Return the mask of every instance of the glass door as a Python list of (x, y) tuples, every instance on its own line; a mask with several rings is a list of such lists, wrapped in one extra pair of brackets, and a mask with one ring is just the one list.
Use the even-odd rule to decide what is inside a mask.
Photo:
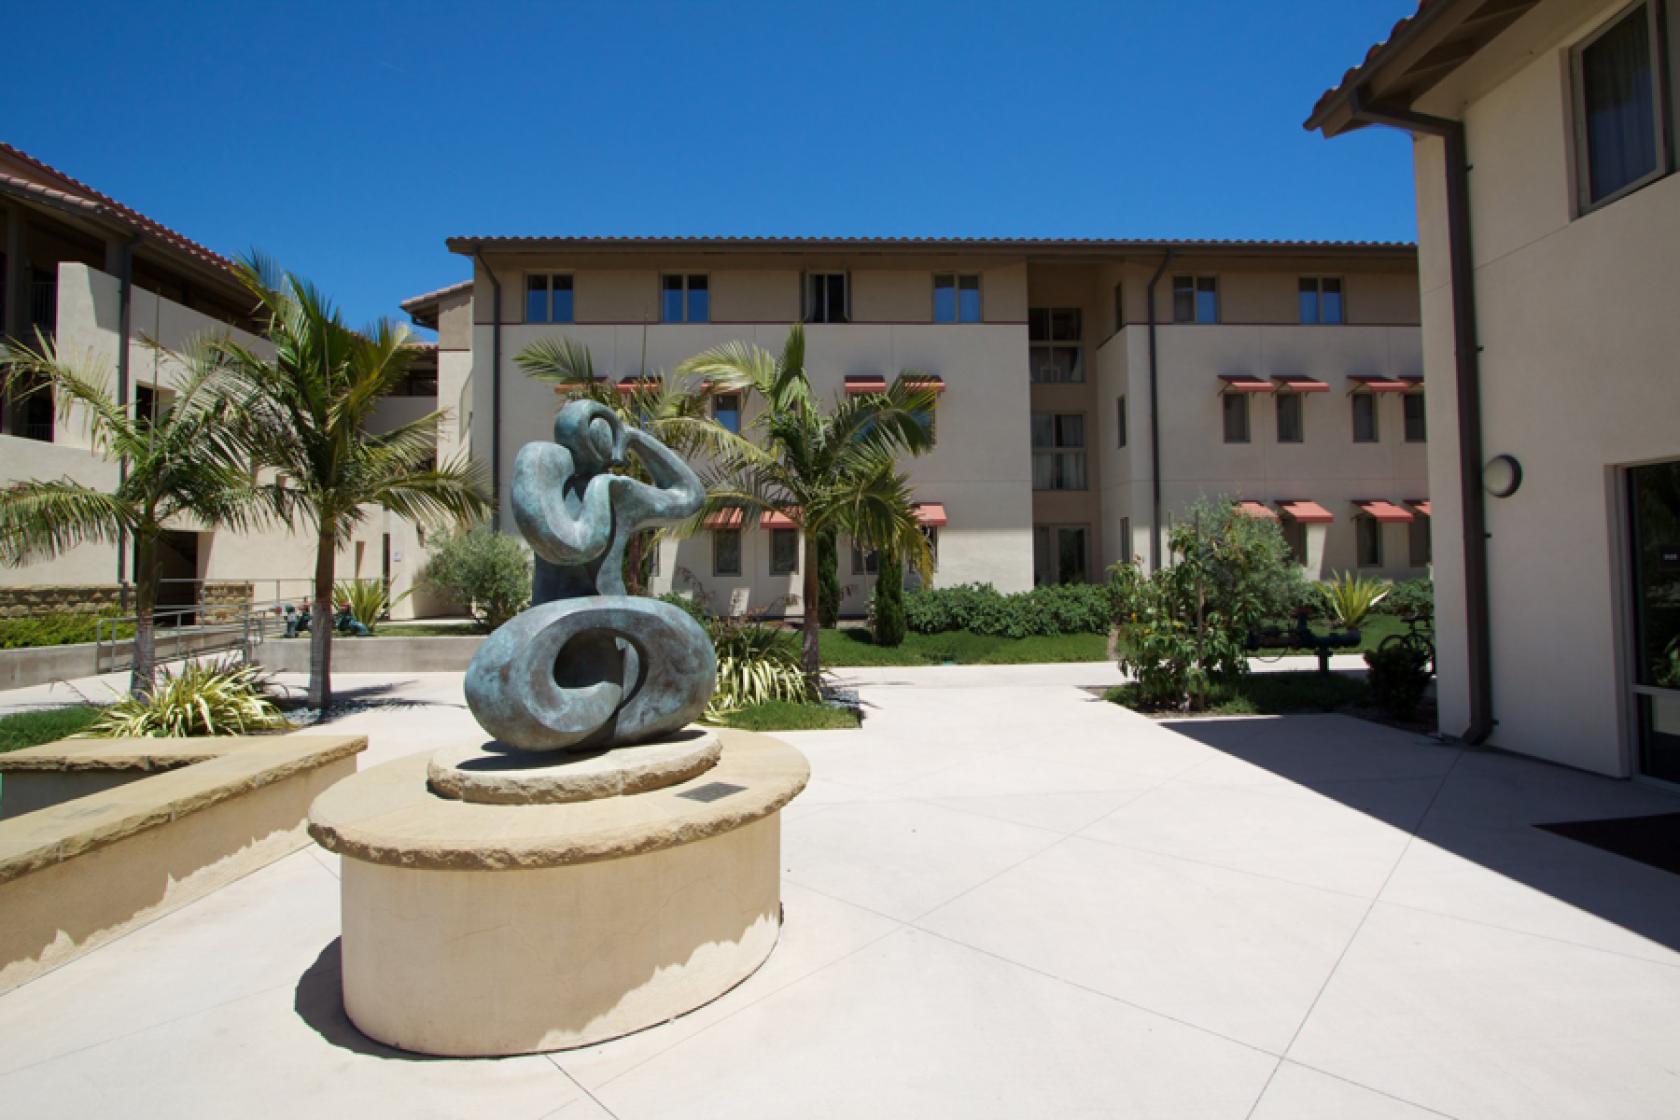
[(1680, 783), (1680, 461), (1630, 468), (1629, 480), (1635, 656), (1633, 687), (1638, 731), (1638, 771), (1650, 777)]

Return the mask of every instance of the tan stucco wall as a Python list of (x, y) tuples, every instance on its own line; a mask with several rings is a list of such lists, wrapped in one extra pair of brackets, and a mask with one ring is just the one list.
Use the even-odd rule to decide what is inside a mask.
[[(1492, 639), (1494, 744), (1613, 775), (1631, 772), (1631, 734), (1625, 670), (1628, 642), (1621, 599), (1628, 559), (1618, 542), (1624, 510), (1618, 465), (1680, 457), (1680, 431), (1676, 428), (1674, 356), (1680, 349), (1680, 324), (1670, 306), (1680, 281), (1680, 179), (1670, 176), (1582, 217), (1574, 217), (1567, 48), (1623, 6), (1587, 6), (1547, 0), (1510, 28), (1419, 107), (1464, 117), (1471, 164), (1472, 233), (1481, 364), (1484, 452), (1515, 455), (1526, 477), (1516, 496), (1486, 500)], [(1436, 540), (1442, 730), (1457, 734), (1468, 724), (1457, 449), (1447, 437), (1457, 426), (1441, 144), (1431, 139), (1415, 145), (1426, 364), (1430, 380), (1431, 472), (1440, 529)]]

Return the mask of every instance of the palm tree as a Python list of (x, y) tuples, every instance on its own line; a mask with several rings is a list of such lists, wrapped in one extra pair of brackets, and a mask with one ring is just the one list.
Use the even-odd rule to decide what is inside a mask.
[(348, 542), (370, 507), (381, 507), (418, 523), (451, 519), (462, 524), (490, 510), (480, 470), (462, 457), (442, 465), (436, 463), (436, 428), (446, 413), (438, 410), (386, 432), (374, 434), (366, 428), (376, 405), (402, 382), (413, 354), (408, 330), (384, 320), (360, 332), (347, 326), (337, 311), (316, 287), (254, 255), (237, 263), (239, 276), (258, 302), (272, 356), (225, 338), (213, 342), (222, 383), (234, 402), (239, 440), (254, 462), (275, 472), (274, 480), (257, 486), (266, 503), (288, 522), (301, 515), (316, 533), (308, 704), (324, 713), (331, 705), (332, 594), (337, 549)]
[(213, 391), (201, 356), (206, 343), (196, 343), (187, 354), (169, 354), (170, 361), (190, 371), (169, 402), (150, 416), (114, 400), (107, 378), (64, 361), (55, 344), (38, 334), (35, 349), (17, 343), (0, 349), (7, 390), (53, 392), (61, 418), (84, 411), (94, 450), (107, 460), (127, 464), (114, 490), (106, 491), (67, 479), (16, 482), (0, 493), (0, 562), (16, 565), (51, 558), (86, 541), (123, 547), (131, 537), (135, 550), (136, 610), (130, 690), (136, 697), (151, 693), (155, 679), (155, 613), (159, 572), (158, 546), (165, 530), (186, 523), (243, 530), (261, 517), (247, 462), (231, 435), (227, 402)]
[(705, 513), (728, 508), (779, 512), (791, 519), (800, 530), (804, 554), (802, 598), (803, 666), (812, 677), (820, 670), (817, 543), (826, 532), (845, 533), (861, 548), (913, 564), (926, 582), (931, 572), (931, 554), (913, 509), (913, 495), (905, 475), (895, 469), (899, 453), (922, 454), (934, 445), (927, 419), (937, 402), (926, 373), (903, 371), (885, 392), (841, 398), (828, 410), (813, 392), (805, 366), (805, 338), (801, 325), (792, 326), (780, 355), (738, 341), (718, 346), (681, 363), (679, 372), (704, 376), (718, 389), (756, 392), (766, 406), (749, 424), (751, 438), (718, 440), (715, 475)]
[[(684, 382), (643, 372), (623, 386), (596, 375), (590, 349), (568, 336), (538, 339), (514, 357), (517, 365), (535, 380), (552, 383), (571, 396), (591, 399), (616, 411), (627, 425), (643, 429), (684, 457), (713, 453), (719, 445), (719, 428), (705, 417), (705, 393), (692, 390)], [(633, 535), (626, 550), (625, 585), (631, 594), (645, 593), (645, 564), (658, 534), (645, 532)], [(641, 476), (641, 466), (633, 460), (623, 468), (632, 475)]]

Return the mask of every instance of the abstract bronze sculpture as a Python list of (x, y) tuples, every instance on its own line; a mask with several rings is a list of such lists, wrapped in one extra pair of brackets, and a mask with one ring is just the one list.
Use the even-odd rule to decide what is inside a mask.
[[(655, 437), (625, 424), (613, 410), (593, 400), (575, 400), (563, 407), (555, 419), (553, 443), (528, 443), (516, 457), (511, 485), (515, 522), (535, 553), (532, 606), (491, 634), (473, 658), (464, 681), (467, 703), (478, 722), (504, 746), (526, 751), (591, 750), (642, 742), (676, 731), (700, 716), (715, 685), (716, 655), (706, 632), (686, 611), (659, 600), (625, 594), (622, 561), (631, 534), (647, 526), (677, 522), (698, 512), (706, 492), (693, 470)], [(651, 484), (610, 470), (633, 454), (652, 480)]]

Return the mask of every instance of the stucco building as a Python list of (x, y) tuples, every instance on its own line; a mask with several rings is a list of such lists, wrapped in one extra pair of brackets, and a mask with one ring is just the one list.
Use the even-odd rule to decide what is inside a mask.
[(1431, 0), (1322, 97), (1306, 124), (1331, 136), (1374, 124), (1408, 129), (1414, 136), (1430, 476), (1437, 527), (1435, 547), (1442, 730), (1602, 773), (1680, 782), (1680, 319), (1672, 311), (1680, 276), (1680, 190), (1675, 133), (1680, 12), (1658, 0), (1606, 3), (1584, 0)]
[[(505, 480), (520, 445), (550, 437), (555, 390), (522, 374), (514, 357), (535, 340), (563, 332), (590, 348), (597, 371), (618, 381), (667, 370), (711, 345), (739, 339), (778, 351), (791, 322), (806, 323), (808, 369), (820, 394), (865, 392), (907, 369), (937, 378), (936, 449), (906, 463), (927, 529), (937, 537), (938, 583), (989, 582), (1006, 591), (1048, 582), (1100, 579), (1107, 564), (1130, 558), (1163, 562), (1162, 529), (1199, 496), (1226, 496), (1281, 522), (1311, 575), (1358, 569), (1392, 578), (1426, 574), (1431, 548), (1415, 250), (1407, 244), (960, 239), (458, 237), (448, 245), (473, 263), (470, 280), (403, 302), (415, 322), (438, 330), (439, 399), (456, 414), (440, 438), (444, 454), (465, 449)], [(798, 590), (802, 557), (790, 528), (763, 519), (663, 545), (655, 588), (702, 586), (718, 606), (778, 612)], [(840, 575), (849, 614), (863, 611), (873, 561), (841, 542)], [(750, 423), (753, 402), (719, 395), (710, 406), (725, 423)]]
[[(106, 380), (113, 396), (142, 411), (168, 402), (182, 370), (147, 339), (177, 353), (199, 334), (226, 333), (261, 351), (251, 296), (236, 279), (228, 259), (14, 147), (0, 143), (0, 215), (5, 233), (0, 254), (0, 327), (5, 335), (33, 344), (38, 330), (55, 341), (61, 357)], [(313, 537), (279, 528), (243, 535), (184, 523), (168, 534), (161, 551), (164, 581), (159, 604), (183, 608), (201, 599), (206, 585), (247, 583), (256, 601), (307, 598), (314, 561)], [(83, 414), (59, 415), (46, 392), (0, 400), (0, 485), (10, 480), (67, 478), (104, 489), (116, 485), (118, 466), (94, 452)], [(22, 587), (60, 589), (44, 601), (69, 608), (101, 602), (100, 592), (134, 580), (133, 558), (113, 545), (83, 544), (48, 562), (0, 570), (0, 599)], [(340, 578), (388, 578), (399, 593), (412, 585), (424, 559), (415, 527), (381, 510), (372, 510), (338, 560)], [(376, 425), (389, 428), (437, 408), (435, 347), (421, 346), (405, 391), (381, 403)], [(424, 595), (400, 604), (398, 614), (428, 609)]]

